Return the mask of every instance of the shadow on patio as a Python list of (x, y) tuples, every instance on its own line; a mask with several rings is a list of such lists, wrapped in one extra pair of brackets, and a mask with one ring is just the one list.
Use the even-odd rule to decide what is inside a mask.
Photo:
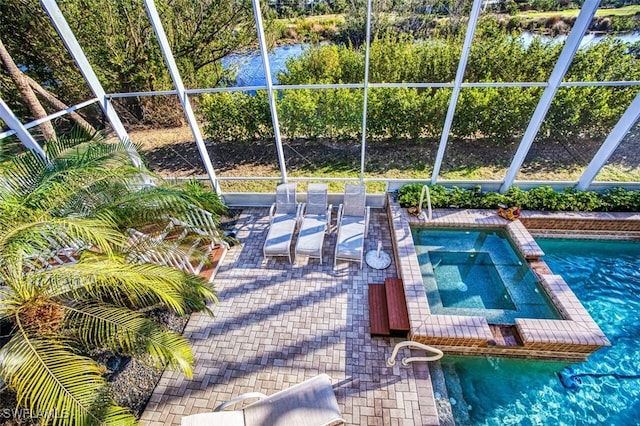
[[(192, 316), (183, 334), (192, 341), (195, 357), (194, 378), (190, 380), (175, 372), (165, 371), (141, 419), (143, 424), (179, 424), (182, 416), (209, 411), (226, 400), (246, 392), (258, 391), (268, 395), (324, 372), (331, 377), (343, 417), (348, 424), (361, 425), (413, 424), (420, 425), (438, 424), (428, 366), (415, 364), (412, 368), (386, 366), (385, 362), (398, 340), (369, 336), (367, 283), (382, 283), (385, 277), (396, 277), (395, 263), (385, 270), (376, 270), (365, 265), (361, 271), (356, 263), (338, 262), (335, 272), (333, 266), (333, 252), (336, 236), (334, 232), (324, 240), (324, 264), (320, 266), (317, 259), (299, 258), (292, 266), (285, 258), (263, 259), (262, 249), (268, 226), (268, 209), (252, 208), (243, 211), (236, 230), (240, 244), (231, 248), (224, 260), (214, 281), (221, 302), (213, 308), (214, 318), (199, 313)], [(376, 249), (379, 240), (385, 249), (391, 251), (390, 233), (385, 211), (374, 209), (364, 252)]]

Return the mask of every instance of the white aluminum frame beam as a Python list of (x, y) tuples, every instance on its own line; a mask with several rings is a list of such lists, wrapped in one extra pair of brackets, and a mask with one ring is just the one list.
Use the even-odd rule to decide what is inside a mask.
[(591, 22), (600, 4), (600, 0), (585, 0), (572, 29), (567, 38), (564, 46), (550, 76), (548, 83), (538, 103), (503, 181), (500, 192), (505, 193), (513, 183), (532, 145), (535, 138), (568, 69), (574, 57), (580, 46), (581, 41)]
[(41, 4), (48, 15), (54, 27), (74, 60), (78, 66), (79, 70), (84, 77), (90, 89), (98, 100), (102, 109), (118, 138), (127, 145), (127, 153), (132, 163), (137, 167), (144, 168), (142, 161), (134, 146), (129, 141), (129, 137), (120, 119), (107, 96), (105, 91), (82, 49), (57, 4), (55, 0), (40, 0)]
[(210, 158), (188, 96), (185, 92), (185, 88), (162, 24), (157, 9), (153, 0), (144, 0), (146, 10), (164, 58), (166, 65), (174, 84), (186, 118), (192, 133), (205, 168), (215, 192), (219, 194), (220, 190)]
[(640, 118), (640, 91), (638, 93), (625, 112), (605, 140), (579, 179), (576, 188), (583, 191), (587, 190), (599, 172), (601, 170), (627, 134)]
[[(43, 123), (43, 122), (50, 121), (55, 118), (60, 117), (94, 103), (98, 101), (97, 97), (91, 99), (81, 103), (56, 112), (45, 117), (38, 119), (32, 121), (23, 125), (25, 129), (29, 129), (37, 126)], [(13, 135), (16, 131), (11, 130), (2, 132), (0, 134), (0, 139)]]
[(470, 14), (460, 59), (455, 78), (452, 92), (438, 150), (435, 161), (431, 179), (431, 185), (436, 184), (445, 152), (448, 139), (455, 113), (457, 103), (461, 89), (473, 39), (479, 15), (481, 11), (482, 0), (475, 0)]
[[(548, 87), (548, 82), (465, 82), (461, 83), (461, 88), (514, 88)], [(347, 84), (313, 84), (291, 85), (273, 85), (274, 90), (313, 90), (336, 89), (362, 89), (365, 85), (358, 83), (351, 83)], [(562, 82), (559, 87), (613, 87), (640, 86), (640, 81), (631, 80), (627, 81), (600, 81), (578, 82)], [(368, 88), (449, 88), (454, 87), (454, 83), (374, 83), (368, 82)], [(185, 89), (185, 93), (189, 95), (208, 93), (237, 92), (245, 92), (261, 90), (267, 90), (267, 85), (260, 86), (219, 87), (211, 88)], [(177, 95), (177, 90), (164, 90), (162, 91), (134, 92), (111, 93), (107, 94), (110, 99), (145, 96), (154, 96)]]
[(41, 146), (37, 143), (33, 137), (24, 126), (2, 98), (0, 98), (0, 118), (13, 130), (24, 146), (36, 155), (42, 158), (45, 162), (50, 163), (50, 160), (48, 156)]
[(282, 180), (285, 184), (288, 179), (285, 160), (280, 131), (276, 102), (274, 92), (274, 87), (272, 79), (267, 47), (265, 37), (260, 4), (259, 0), (252, 0), (255, 21), (261, 56), (266, 78), (266, 86), (271, 114), (275, 140), (278, 161), (279, 163)]
[(360, 171), (360, 182), (363, 183), (364, 181), (366, 149), (367, 123), (368, 99), (369, 76), (370, 56), (371, 21), (372, 9), (372, 0), (367, 0), (367, 17), (366, 22), (365, 61), (363, 90), (363, 102), (362, 125), (361, 154)]

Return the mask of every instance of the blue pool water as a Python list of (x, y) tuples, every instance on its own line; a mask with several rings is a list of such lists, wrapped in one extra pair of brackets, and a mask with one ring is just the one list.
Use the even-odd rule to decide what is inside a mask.
[[(640, 270), (640, 242), (539, 239), (538, 243), (545, 252), (545, 260), (553, 272), (562, 276), (612, 343), (611, 347), (602, 348), (590, 356), (588, 361), (570, 365), (564, 363), (526, 360), (471, 357), (445, 357), (442, 362), (457, 425), (640, 425)], [(560, 375), (565, 379), (565, 386), (560, 380)]]
[(514, 324), (516, 318), (530, 318), (553, 319), (560, 318), (527, 263), (514, 248), (504, 230), (483, 228), (466, 230), (447, 228), (412, 227), (412, 235), (431, 311), (433, 314), (483, 316), (489, 323)]

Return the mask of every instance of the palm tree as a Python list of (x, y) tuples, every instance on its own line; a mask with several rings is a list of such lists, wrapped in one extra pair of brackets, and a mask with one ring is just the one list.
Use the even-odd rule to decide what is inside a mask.
[(168, 217), (181, 217), (186, 220), (194, 214), (194, 197), (171, 188), (148, 185), (149, 178), (141, 178), (139, 170), (127, 164), (126, 147), (96, 139), (88, 143), (62, 139), (47, 146), (48, 163), (28, 152), (5, 165), (0, 172), (0, 320), (11, 325), (9, 341), (0, 348), (0, 376), (6, 385), (16, 392), (18, 404), (44, 417), (39, 419), (42, 423), (63, 424), (134, 424), (136, 419), (128, 410), (115, 404), (110, 394), (101, 366), (87, 355), (94, 349), (109, 350), (115, 353), (139, 357), (162, 367), (169, 366), (190, 376), (193, 358), (188, 341), (181, 336), (164, 328), (145, 315), (151, 308), (162, 307), (179, 315), (207, 309), (206, 303), (216, 300), (214, 290), (201, 278), (173, 268), (142, 263), (125, 231), (132, 226), (143, 226)]

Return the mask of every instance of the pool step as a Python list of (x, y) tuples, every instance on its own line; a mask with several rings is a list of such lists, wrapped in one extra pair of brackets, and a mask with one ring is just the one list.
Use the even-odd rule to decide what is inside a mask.
[(402, 280), (397, 278), (386, 278), (384, 284), (369, 284), (368, 288), (370, 325), (371, 329), (371, 335), (394, 336), (406, 336), (410, 328)]
[(489, 324), (489, 327), (494, 337), (495, 346), (524, 346), (515, 326), (511, 325)]

